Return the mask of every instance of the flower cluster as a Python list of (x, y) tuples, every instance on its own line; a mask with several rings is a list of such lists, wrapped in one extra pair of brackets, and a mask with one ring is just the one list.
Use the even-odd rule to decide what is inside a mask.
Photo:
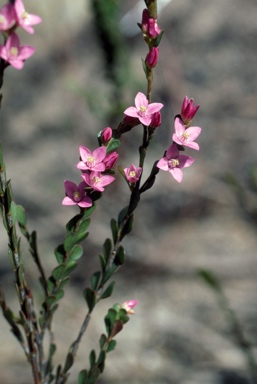
[(176, 181), (181, 182), (183, 178), (183, 174), (181, 168), (183, 168), (191, 166), (195, 160), (192, 157), (184, 155), (180, 155), (179, 151), (184, 149), (184, 145), (199, 151), (199, 145), (194, 140), (199, 136), (201, 132), (201, 128), (196, 126), (190, 126), (192, 120), (194, 116), (199, 108), (200, 105), (194, 106), (194, 101), (186, 96), (184, 99), (180, 115), (176, 116), (174, 123), (174, 133), (172, 137), (173, 141), (171, 145), (167, 150), (163, 158), (160, 159), (157, 164), (157, 167), (165, 171), (169, 171)]
[(81, 176), (83, 180), (78, 186), (71, 181), (65, 179), (64, 185), (66, 196), (61, 203), (64, 205), (77, 205), (82, 208), (86, 208), (92, 206), (93, 203), (91, 198), (87, 195), (94, 191), (103, 192), (106, 186), (113, 182), (115, 178), (111, 175), (112, 169), (118, 159), (118, 154), (114, 152), (107, 153), (108, 145), (112, 140), (112, 130), (110, 127), (106, 127), (100, 134), (101, 147), (100, 146), (91, 152), (87, 147), (79, 146), (80, 160), (75, 167), (82, 171)]
[(42, 21), (40, 17), (36, 15), (30, 14), (26, 11), (24, 6), (22, 0), (15, 0), (13, 4), (9, 2), (3, 6), (0, 12), (0, 30), (4, 37), (5, 44), (0, 46), (0, 57), (6, 61), (7, 65), (11, 64), (10, 65), (19, 70), (23, 68), (25, 60), (32, 56), (35, 51), (35, 48), (31, 46), (21, 46), (20, 41), (18, 35), (14, 32), (18, 26), (29, 32), (27, 33), (33, 34), (34, 32), (33, 26), (40, 23)]

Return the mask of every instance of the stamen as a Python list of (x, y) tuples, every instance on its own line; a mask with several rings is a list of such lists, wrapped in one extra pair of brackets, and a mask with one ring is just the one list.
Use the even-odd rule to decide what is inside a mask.
[(12, 56), (17, 56), (18, 54), (18, 49), (15, 47), (11, 47), (10, 52)]
[(73, 195), (74, 200), (76, 201), (80, 201), (81, 199), (81, 195), (79, 191), (75, 191)]
[(136, 172), (134, 171), (130, 171), (129, 174), (130, 177), (135, 177), (136, 176)]

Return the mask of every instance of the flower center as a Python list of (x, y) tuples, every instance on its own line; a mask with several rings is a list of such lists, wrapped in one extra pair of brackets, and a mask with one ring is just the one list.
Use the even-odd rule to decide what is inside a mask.
[(25, 10), (21, 13), (23, 14), (21, 16), (23, 20), (24, 18), (24, 20), (28, 18), (29, 16), (29, 15)]
[(136, 172), (134, 171), (130, 171), (129, 174), (130, 177), (135, 177), (136, 176)]
[(12, 47), (11, 46), (10, 51), (11, 56), (18, 56), (18, 49), (16, 47)]
[(89, 156), (87, 159), (87, 164), (89, 167), (93, 167), (95, 164), (95, 160), (93, 156)]
[(174, 168), (179, 166), (179, 160), (177, 159), (172, 159), (168, 161), (168, 164), (169, 168)]
[(186, 131), (185, 131), (182, 136), (183, 139), (186, 140), (189, 138), (189, 133)]
[(145, 116), (147, 109), (145, 106), (140, 106), (139, 111), (139, 115), (143, 117), (144, 116)]
[(98, 184), (100, 182), (100, 178), (97, 176), (96, 175), (93, 179), (94, 184)]
[(75, 191), (73, 194), (73, 197), (74, 201), (80, 201), (81, 199), (81, 195), (79, 191)]
[(6, 19), (3, 15), (0, 15), (0, 24), (6, 24), (7, 20)]

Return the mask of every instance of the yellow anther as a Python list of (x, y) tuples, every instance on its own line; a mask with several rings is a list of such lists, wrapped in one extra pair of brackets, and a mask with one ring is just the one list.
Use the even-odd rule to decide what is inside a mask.
[(18, 54), (18, 49), (15, 47), (11, 47), (10, 52), (12, 56), (17, 56)]
[(134, 171), (130, 171), (129, 174), (130, 177), (135, 177), (136, 176), (136, 172)]
[(147, 108), (144, 106), (140, 106), (140, 111), (144, 113), (145, 111), (146, 113)]

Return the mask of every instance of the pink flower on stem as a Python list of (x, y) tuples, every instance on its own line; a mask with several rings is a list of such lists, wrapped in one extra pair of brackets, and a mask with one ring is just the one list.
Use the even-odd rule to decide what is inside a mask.
[(85, 170), (96, 171), (101, 172), (105, 170), (105, 165), (103, 161), (106, 156), (106, 147), (102, 146), (96, 149), (92, 152), (87, 148), (83, 146), (80, 146), (79, 149), (81, 160), (77, 165), (77, 168), (81, 170)]
[(195, 160), (191, 157), (184, 155), (179, 155), (179, 151), (177, 145), (178, 144), (173, 143), (168, 149), (166, 152), (165, 156), (157, 162), (157, 167), (162, 170), (170, 172), (170, 173), (176, 181), (180, 183), (181, 182), (183, 178), (183, 174), (181, 168), (187, 167), (191, 166), (194, 162)]
[(83, 179), (91, 188), (100, 192), (103, 192), (106, 185), (108, 185), (113, 182), (115, 178), (113, 176), (107, 175), (103, 175), (99, 172), (96, 172), (95, 171), (88, 173), (84, 173), (81, 175)]
[(126, 178), (130, 183), (134, 183), (138, 181), (140, 177), (142, 172), (142, 168), (141, 167), (137, 167), (133, 164), (131, 164), (129, 168), (125, 168), (124, 171)]
[(140, 92), (136, 95), (135, 100), (135, 107), (131, 107), (127, 108), (124, 112), (125, 115), (132, 117), (138, 118), (143, 125), (149, 126), (151, 122), (153, 113), (160, 111), (160, 110), (163, 106), (163, 104), (159, 103), (151, 103), (149, 104), (148, 100), (144, 94)]
[(119, 155), (117, 154), (119, 153), (113, 152), (109, 154), (104, 158), (103, 162), (105, 166), (105, 170), (109, 170), (109, 169), (113, 168), (113, 167), (118, 159)]
[(135, 314), (135, 312), (133, 308), (138, 304), (138, 301), (136, 300), (127, 300), (129, 301), (125, 301), (121, 306), (121, 308), (126, 310), (127, 314)]
[(195, 115), (198, 110), (200, 106), (201, 105), (194, 105), (194, 100), (191, 98), (190, 100), (186, 95), (185, 98), (184, 98), (181, 110), (181, 116), (184, 123), (186, 125), (190, 124), (191, 121)]
[(13, 32), (8, 38), (5, 45), (0, 46), (0, 57), (6, 61), (12, 66), (17, 69), (22, 69), (24, 65), (24, 60), (28, 59), (35, 52), (35, 48), (31, 46), (20, 46), (20, 42), (18, 36)]
[(92, 201), (90, 197), (86, 196), (86, 194), (84, 188), (88, 185), (83, 181), (77, 186), (76, 184), (71, 181), (67, 180), (64, 181), (64, 185), (65, 191), (67, 196), (63, 199), (62, 204), (67, 206), (70, 205), (77, 205), (82, 208), (87, 208), (92, 206)]
[(41, 23), (42, 19), (38, 16), (36, 15), (30, 14), (26, 11), (24, 6), (22, 0), (15, 0), (14, 7), (14, 9), (16, 13), (16, 20), (19, 26), (26, 30), (28, 33), (33, 34), (34, 32), (33, 26), (37, 24)]
[(10, 3), (8, 3), (4, 5), (0, 11), (0, 30), (5, 31), (9, 30), (12, 26), (13, 27), (16, 22), (16, 15), (12, 4)]
[(190, 127), (186, 129), (185, 125), (184, 124), (178, 116), (175, 120), (174, 125), (175, 133), (174, 133), (172, 138), (174, 142), (183, 146), (187, 146), (192, 148), (196, 150), (199, 150), (199, 146), (194, 140), (199, 136), (201, 132), (201, 128), (196, 126), (194, 127)]

